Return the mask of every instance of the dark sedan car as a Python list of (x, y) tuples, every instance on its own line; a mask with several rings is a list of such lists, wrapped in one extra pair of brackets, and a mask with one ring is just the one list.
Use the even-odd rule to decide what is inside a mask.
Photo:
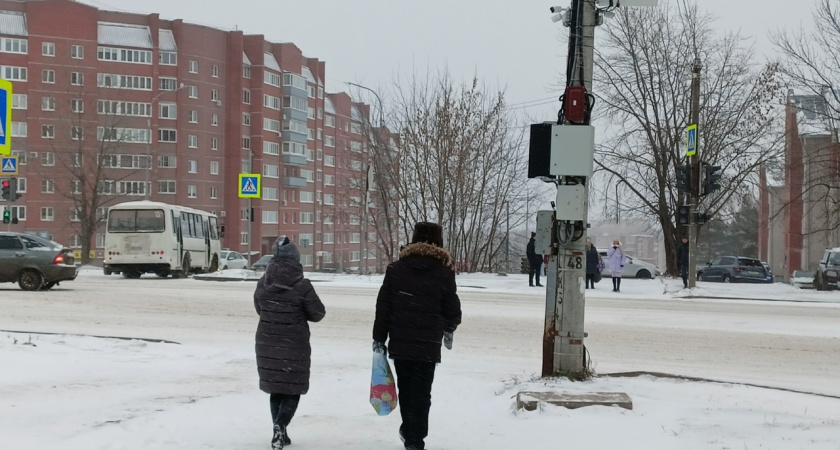
[(62, 281), (74, 280), (78, 272), (74, 262), (72, 251), (53, 241), (34, 235), (12, 232), (0, 232), (0, 282), (17, 282), (21, 289), (30, 291), (50, 289)]
[(264, 255), (258, 260), (252, 264), (251, 269), (255, 271), (265, 271), (269, 262), (273, 255)]
[(738, 256), (719, 256), (698, 268), (697, 279), (701, 281), (718, 281), (726, 283), (733, 282), (745, 282), (762, 283), (767, 282), (767, 271), (765, 267), (758, 259)]

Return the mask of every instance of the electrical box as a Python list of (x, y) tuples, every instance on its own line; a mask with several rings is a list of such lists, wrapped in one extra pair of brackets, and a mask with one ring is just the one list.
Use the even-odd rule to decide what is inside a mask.
[(593, 172), (594, 156), (594, 146), (595, 128), (588, 125), (553, 125), (551, 129), (551, 150), (549, 168), (549, 174), (559, 176), (576, 176), (591, 177)]
[(542, 210), (537, 212), (537, 217), (535, 247), (535, 252), (538, 254), (546, 255), (551, 253), (551, 241), (554, 211)]
[(582, 185), (557, 185), (556, 208), (556, 219), (560, 221), (586, 221), (584, 205), (585, 197), (585, 187)]

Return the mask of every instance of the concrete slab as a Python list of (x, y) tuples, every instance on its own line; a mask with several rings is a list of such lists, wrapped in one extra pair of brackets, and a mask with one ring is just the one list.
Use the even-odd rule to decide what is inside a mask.
[(524, 409), (528, 411), (533, 411), (540, 407), (545, 403), (563, 407), (570, 409), (575, 409), (588, 406), (618, 406), (625, 409), (632, 410), (633, 408), (631, 399), (626, 393), (614, 392), (599, 392), (583, 394), (573, 394), (550, 392), (532, 392), (524, 391), (518, 393), (516, 399), (518, 409)]

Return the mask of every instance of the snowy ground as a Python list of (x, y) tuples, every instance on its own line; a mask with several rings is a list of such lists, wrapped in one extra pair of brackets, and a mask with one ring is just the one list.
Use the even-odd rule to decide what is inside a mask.
[[(652, 377), (598, 377), (588, 382), (538, 379), (531, 364), (507, 352), (478, 352), (474, 343), (483, 339), (466, 325), (473, 317), (511, 315), (511, 310), (490, 302), (485, 306), (470, 305), (463, 332), (456, 332), (454, 350), (445, 353), (436, 373), (428, 449), (609, 449), (840, 449), (840, 397), (823, 383), (793, 382), (786, 388), (800, 392), (735, 384)], [(206, 335), (186, 327), (172, 336), (187, 337), (179, 344), (70, 335), (2, 332), (0, 341), (0, 449), (267, 449), (270, 432), (267, 396), (258, 390), (250, 330), (237, 334)], [(398, 449), (399, 412), (379, 418), (367, 402), (370, 366), (369, 340), (357, 337), (357, 329), (368, 329), (369, 323), (356, 323), (370, 311), (368, 304), (357, 317), (346, 306), (329, 308), (336, 302), (328, 297), (326, 321), (312, 326), (313, 358), (312, 386), (290, 427), (291, 449)], [(801, 291), (785, 285), (730, 285), (703, 283), (692, 292), (680, 289), (679, 280), (625, 280), (620, 294), (610, 293), (607, 280), (586, 295), (594, 301), (632, 299), (681, 302), (687, 297), (722, 298), (705, 300), (723, 308), (742, 301), (769, 300), (767, 309), (783, 304), (816, 309), (831, 320), (811, 324), (778, 317), (770, 327), (737, 320), (740, 327), (770, 329), (783, 336), (816, 338), (836, 343), (833, 354), (840, 360), (840, 323), (834, 320), (840, 307), (840, 293)], [(0, 311), (23, 300), (33, 303), (34, 313), (23, 321), (0, 318), (0, 330), (52, 331), (54, 319), (39, 321), (50, 312), (35, 307), (71, 294), (120, 282), (87, 269), (75, 280), (48, 294), (22, 292), (0, 284)], [(572, 393), (625, 392), (632, 398), (634, 410), (597, 406), (573, 411), (550, 406), (530, 413), (514, 409), (516, 392), (541, 390)], [(534, 296), (534, 307), (520, 314), (538, 317), (543, 291), (525, 286), (523, 276), (478, 275), (459, 275), (459, 290), (466, 299), (484, 292)], [(214, 286), (244, 295), (253, 291), (254, 282), (215, 283), (195, 280), (146, 280), (119, 280), (145, 287), (132, 293), (133, 300), (159, 296), (160, 286), (176, 288), (186, 295)], [(367, 304), (374, 297), (382, 276), (311, 275), (317, 289), (328, 286), (367, 293)], [(668, 325), (709, 330), (732, 326), (698, 313), (686, 324)], [(72, 317), (74, 331), (88, 327), (94, 335), (101, 320), (98, 316), (87, 325)], [(638, 321), (653, 322), (662, 319), (654, 308), (639, 312)], [(226, 271), (223, 276), (243, 277), (246, 272)], [(62, 314), (72, 316), (72, 306), (62, 305)], [(222, 319), (208, 315), (204, 320), (211, 324)], [(116, 307), (111, 316), (121, 316)]]

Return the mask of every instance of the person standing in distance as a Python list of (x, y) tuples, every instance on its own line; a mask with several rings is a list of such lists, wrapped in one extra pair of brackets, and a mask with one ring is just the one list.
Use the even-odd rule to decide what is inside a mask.
[(592, 242), (588, 238), (587, 242), (586, 253), (586, 277), (585, 281), (587, 289), (594, 289), (597, 276), (600, 272), (602, 262), (601, 257), (597, 249)]
[[(529, 286), (542, 286), (540, 283), (540, 269), (543, 262), (543, 257), (535, 252), (535, 241), (536, 233), (531, 231), (531, 237), (526, 247), (526, 254), (529, 264)], [(533, 284), (535, 280), (537, 284)]]
[(613, 285), (613, 292), (620, 292), (620, 287), (623, 268), (627, 258), (622, 248), (619, 240), (615, 239), (612, 246), (608, 250), (607, 255), (610, 262), (610, 268)]
[(394, 364), (402, 424), (398, 430), (407, 450), (425, 450), (425, 439), (428, 434), (428, 419), (431, 402), (431, 392), (436, 364), (441, 363), (441, 342), (451, 351), (454, 331), (461, 322), (460, 300), (456, 292), (455, 274), (452, 269), (453, 259), (443, 247), (442, 228), (438, 224), (430, 222), (420, 222), (415, 225), (411, 242), (400, 251), (399, 259), (388, 266), (377, 298), (375, 318), (372, 334), (374, 352), (389, 352)]
[(308, 279), (304, 278), (299, 253), (295, 245), (286, 236), (280, 236), (273, 246), (273, 256), (269, 262), (264, 275), (258, 282), (254, 297), (254, 306), (260, 318), (256, 334), (256, 355), (261, 390), (270, 394), (270, 408), (273, 424), (272, 450), (279, 450), (292, 443), (286, 430), (299, 404), (300, 396), (308, 392), (311, 360), (310, 333), (308, 322), (318, 322), (325, 317), (325, 308)]
[(677, 253), (676, 257), (680, 273), (684, 286), (684, 288), (688, 288), (688, 276), (689, 254), (689, 241), (688, 237), (684, 236), (682, 238), (682, 242), (677, 248)]

